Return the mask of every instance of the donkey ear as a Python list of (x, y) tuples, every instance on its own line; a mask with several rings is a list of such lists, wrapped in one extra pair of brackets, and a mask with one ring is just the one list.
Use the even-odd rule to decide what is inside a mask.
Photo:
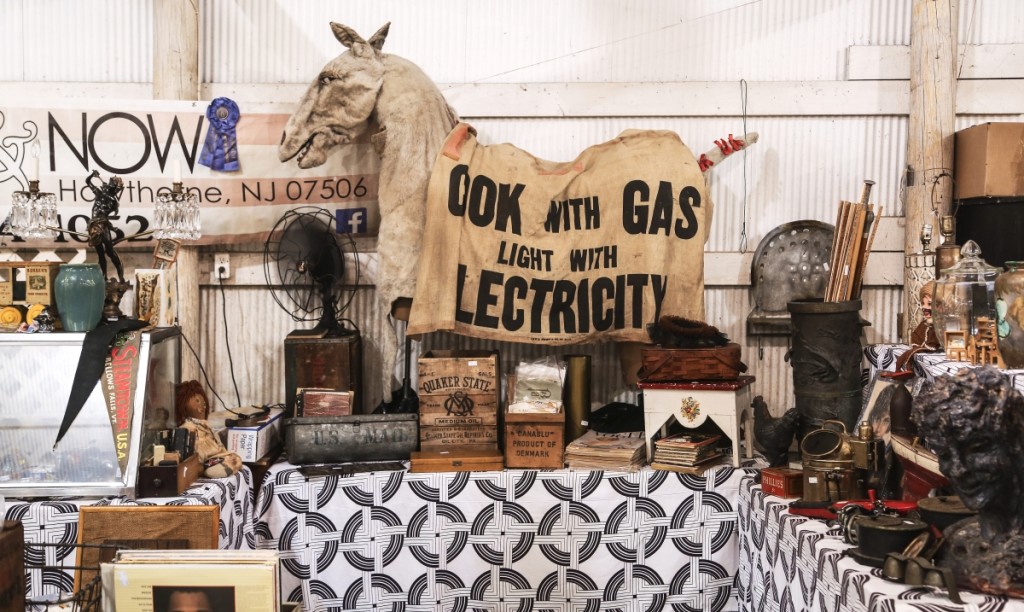
[(368, 44), (379, 52), (380, 52), (384, 43), (386, 37), (389, 31), (390, 21), (381, 27), (376, 33), (372, 35), (368, 41)]
[(355, 31), (348, 27), (331, 21), (331, 28), (337, 40), (343, 45), (348, 48), (352, 48), (353, 45), (366, 42)]

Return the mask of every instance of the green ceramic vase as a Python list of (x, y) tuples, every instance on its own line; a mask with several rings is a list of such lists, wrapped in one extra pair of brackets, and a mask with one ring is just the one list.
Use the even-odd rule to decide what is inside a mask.
[(60, 318), (65, 331), (74, 332), (87, 332), (96, 327), (100, 320), (104, 304), (105, 290), (105, 282), (98, 264), (65, 264), (60, 266), (60, 271), (55, 280), (55, 296)]

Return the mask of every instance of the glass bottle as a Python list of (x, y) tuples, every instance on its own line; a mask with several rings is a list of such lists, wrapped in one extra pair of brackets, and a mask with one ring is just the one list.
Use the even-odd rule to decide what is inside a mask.
[(945, 271), (936, 282), (933, 300), (933, 321), (938, 341), (947, 349), (946, 332), (962, 331), (965, 344), (967, 337), (977, 335), (979, 318), (987, 318), (991, 323), (995, 321), (994, 283), (999, 269), (989, 265), (982, 259), (980, 246), (970, 239), (962, 246), (959, 261)]

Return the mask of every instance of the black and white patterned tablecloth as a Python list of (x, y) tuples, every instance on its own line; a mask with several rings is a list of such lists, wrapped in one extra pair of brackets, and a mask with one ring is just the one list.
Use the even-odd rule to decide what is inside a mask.
[(746, 612), (791, 612), (809, 610), (825, 612), (885, 612), (908, 611), (931, 612), (1024, 612), (1024, 601), (960, 591), (965, 605), (953, 604), (942, 591), (933, 587), (908, 587), (882, 579), (881, 570), (862, 565), (842, 553), (851, 546), (844, 544), (836, 529), (831, 529), (822, 521), (794, 515), (788, 512), (788, 500), (764, 494), (751, 475), (742, 479), (737, 507), (739, 519), (739, 556), (738, 594), (740, 609)]
[[(966, 362), (947, 359), (944, 352), (922, 353), (914, 355), (912, 365), (915, 375), (922, 379), (931, 380), (940, 375), (954, 375), (964, 368), (975, 368), (980, 366)], [(895, 365), (897, 358), (909, 349), (908, 345), (900, 344), (876, 344), (864, 347), (864, 355), (872, 370), (895, 371)], [(1024, 369), (1002, 370), (1017, 390), (1024, 394)]]
[(737, 567), (736, 502), (742, 469), (720, 466), (703, 477), (649, 470), (633, 473), (565, 470), (440, 473), (381, 472), (308, 478), (285, 462), (268, 471), (255, 506), (256, 547), (281, 551), (283, 592), (288, 600), (304, 602), (305, 612), (353, 610), (370, 612), (487, 610), (492, 611), (715, 611), (736, 609), (734, 580)]
[[(135, 500), (123, 497), (99, 498), (74, 498), (58, 501), (33, 501), (7, 500), (6, 520), (17, 520), (23, 522), (26, 545), (26, 588), (29, 599), (39, 600), (51, 594), (72, 592), (74, 573), (71, 569), (40, 569), (43, 565), (52, 568), (72, 568), (76, 563), (77, 552), (73, 545), (78, 541), (78, 516), (80, 507), (87, 505), (216, 505), (220, 506), (219, 547), (223, 549), (253, 549), (252, 501), (254, 496), (251, 471), (246, 466), (239, 473), (225, 479), (200, 479), (180, 496), (172, 498), (146, 498)], [(40, 543), (64, 545), (53, 547), (32, 547), (31, 543)]]

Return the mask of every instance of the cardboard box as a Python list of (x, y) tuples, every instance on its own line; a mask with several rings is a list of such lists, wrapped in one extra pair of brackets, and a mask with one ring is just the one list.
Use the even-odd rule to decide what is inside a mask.
[(551, 468), (558, 469), (564, 466), (564, 456), (565, 413), (561, 411), (557, 413), (505, 413), (505, 442), (506, 466), (512, 468)]
[(1024, 123), (1002, 122), (979, 124), (955, 133), (954, 197), (961, 199), (984, 197), (1007, 197), (1024, 195)]
[(275, 408), (256, 426), (250, 427), (227, 427), (227, 437), (226, 446), (229, 451), (237, 453), (241, 457), (243, 462), (256, 462), (281, 442), (281, 428), (283, 409)]
[(25, 304), (33, 304), (56, 305), (54, 294), (55, 279), (59, 272), (60, 262), (30, 262), (25, 265), (26, 273), (26, 290)]
[(494, 450), (462, 450), (455, 449), (443, 451), (415, 451), (411, 453), (409, 472), (415, 473), (430, 472), (499, 471), (504, 468), (503, 457), (500, 451)]
[(767, 494), (787, 498), (800, 498), (803, 493), (803, 473), (801, 469), (781, 468), (764, 468), (761, 474), (762, 490)]

